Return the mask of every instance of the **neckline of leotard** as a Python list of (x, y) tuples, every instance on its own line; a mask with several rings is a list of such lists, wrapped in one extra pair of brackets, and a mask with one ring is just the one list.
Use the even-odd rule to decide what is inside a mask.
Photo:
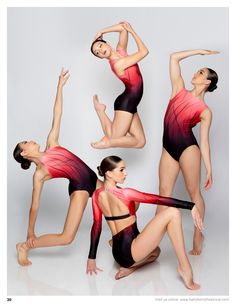
[(126, 57), (124, 56), (121, 54), (120, 54), (121, 53), (117, 50), (115, 51), (118, 53), (120, 53), (118, 54), (122, 56), (121, 57), (114, 59), (109, 59), (109, 62), (112, 63), (114, 61), (116, 61), (120, 59)]
[(205, 101), (202, 100), (195, 96), (188, 90), (184, 87), (185, 88), (183, 88), (178, 92), (174, 95), (176, 96), (174, 96), (169, 100), (171, 101), (177, 97), (182, 91), (186, 91), (188, 93), (194, 98), (200, 102), (207, 106), (207, 103), (206, 105)]

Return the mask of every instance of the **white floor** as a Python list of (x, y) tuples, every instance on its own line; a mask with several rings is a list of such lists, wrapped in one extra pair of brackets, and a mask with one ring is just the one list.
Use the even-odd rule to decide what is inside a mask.
[[(205, 230), (205, 234), (204, 249), (202, 255), (198, 257), (190, 257), (194, 273), (195, 281), (201, 284), (201, 289), (193, 292), (186, 289), (176, 272), (177, 261), (169, 240), (167, 235), (161, 243), (162, 252), (159, 259), (155, 262), (138, 270), (126, 278), (117, 281), (113, 278), (118, 269), (118, 265), (114, 262), (108, 242), (110, 235), (105, 224), (99, 246), (97, 258), (97, 265), (104, 270), (97, 275), (91, 276), (85, 275), (86, 263), (89, 245), (89, 227), (82, 223), (76, 239), (71, 245), (66, 247), (48, 248), (34, 250), (29, 254), (33, 264), (29, 267), (22, 267), (17, 264), (15, 249), (15, 241), (13, 236), (9, 236), (8, 249), (8, 296), (39, 295), (45, 296), (52, 295), (78, 296), (89, 295), (97, 295), (104, 296), (109, 295), (154, 296), (172, 296), (176, 295), (183, 296), (227, 296), (229, 292), (228, 269), (228, 235), (227, 228), (223, 230), (222, 226), (217, 225), (218, 221), (214, 219)], [(186, 244), (186, 248), (190, 250), (191, 242), (191, 219), (185, 212), (183, 219)]]

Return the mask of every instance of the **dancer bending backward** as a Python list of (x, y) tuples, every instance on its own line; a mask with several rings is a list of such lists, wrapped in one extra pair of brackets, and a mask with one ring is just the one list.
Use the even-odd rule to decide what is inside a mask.
[[(94, 96), (94, 106), (100, 120), (103, 131), (105, 136), (99, 141), (95, 143), (92, 143), (92, 146), (99, 149), (112, 147), (141, 148), (145, 145), (145, 136), (142, 124), (137, 111), (137, 107), (143, 95), (143, 80), (137, 63), (141, 60), (148, 54), (148, 50), (138, 35), (127, 22), (124, 22), (101, 30), (96, 36), (97, 39), (92, 43), (91, 50), (94, 55), (102, 59), (104, 58), (108, 59), (112, 70), (117, 77), (124, 83), (125, 89), (123, 93), (116, 98), (114, 108), (115, 113), (113, 121), (110, 120), (105, 112), (106, 106), (100, 103), (97, 95)], [(119, 41), (115, 50), (104, 40), (102, 39), (102, 35), (111, 32), (119, 32)], [(128, 33), (131, 33), (137, 45), (138, 49), (136, 53), (129, 55), (127, 53)]]
[[(18, 256), (18, 260), (19, 264), (24, 266), (32, 264), (28, 258), (28, 254), (29, 250), (41, 247), (60, 246), (70, 244), (73, 240), (77, 231), (85, 208), (90, 195), (90, 198), (97, 187), (101, 187), (102, 181), (98, 180), (96, 175), (82, 160), (65, 148), (59, 145), (58, 139), (59, 135), (62, 112), (63, 96), (63, 87), (69, 77), (68, 71), (62, 70), (59, 79), (54, 107), (52, 127), (47, 138), (46, 149), (41, 153), (39, 144), (33, 141), (24, 141), (17, 144), (13, 154), (16, 161), (20, 163), (23, 169), (28, 169), (32, 162), (37, 166), (33, 178), (33, 186), (32, 201), (30, 211), (27, 238), (26, 242), (21, 242), (16, 245)], [(49, 180), (54, 178), (65, 178), (69, 179), (69, 186), (70, 204), (63, 231), (58, 234), (49, 234), (38, 237), (35, 236), (35, 225), (39, 208), (40, 200), (40, 195), (45, 181)]]
[[(190, 56), (197, 55), (207, 55), (216, 54), (219, 52), (206, 50), (190, 50), (171, 54), (170, 59), (170, 76), (172, 87), (172, 92), (170, 101), (167, 108), (164, 121), (163, 149), (159, 167), (159, 179), (160, 183), (159, 192), (161, 196), (171, 196), (179, 171), (183, 173), (185, 184), (191, 199), (197, 206), (203, 220), (205, 207), (203, 198), (200, 189), (200, 181), (201, 155), (206, 168), (205, 189), (208, 190), (212, 184), (212, 170), (210, 154), (209, 133), (212, 117), (211, 111), (204, 101), (205, 93), (214, 91), (217, 87), (218, 77), (215, 71), (209, 68), (202, 68), (193, 75), (192, 82), (193, 88), (190, 92), (185, 88), (184, 81), (181, 74), (180, 61)], [(193, 255), (198, 255), (202, 252), (203, 233), (195, 226), (193, 241), (193, 248), (189, 253)], [(200, 149), (191, 129), (200, 121)], [(161, 212), (165, 207), (158, 207)]]
[[(102, 213), (104, 215), (112, 234), (112, 250), (114, 258), (121, 267), (115, 278), (118, 279), (127, 276), (138, 268), (146, 264), (154, 261), (159, 256), (160, 250), (159, 245), (166, 231), (167, 231), (174, 247), (179, 262), (178, 271), (188, 289), (198, 289), (200, 286), (193, 281), (192, 269), (186, 254), (181, 222), (181, 214), (177, 208), (182, 208), (191, 210), (195, 225), (202, 231), (202, 222), (197, 208), (193, 203), (176, 199), (145, 193), (129, 188), (121, 188), (117, 187), (117, 183), (123, 183), (127, 174), (124, 161), (116, 156), (110, 156), (103, 160), (99, 168), (99, 174), (104, 176), (104, 186), (96, 190), (93, 195), (93, 207), (94, 221), (91, 233), (91, 242), (88, 262), (87, 263), (87, 273), (95, 273), (102, 269), (97, 268), (95, 259), (102, 226)], [(146, 226), (140, 234), (136, 225), (135, 202), (142, 202), (168, 206), (169, 208), (157, 214)]]

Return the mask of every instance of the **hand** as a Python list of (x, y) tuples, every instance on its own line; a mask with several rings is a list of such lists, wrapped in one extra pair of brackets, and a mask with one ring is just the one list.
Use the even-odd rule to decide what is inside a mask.
[(199, 211), (196, 205), (195, 204), (191, 211), (191, 213), (193, 218), (194, 224), (200, 231), (201, 233), (203, 230), (203, 224), (202, 219), (200, 215)]
[(122, 25), (124, 29), (131, 33), (134, 32), (133, 28), (131, 26), (128, 22), (124, 21), (125, 22), (121, 22)]
[(66, 83), (69, 77), (70, 77), (69, 72), (69, 70), (64, 70), (64, 67), (63, 69), (62, 67), (61, 72), (59, 77), (58, 86), (63, 87)]
[(93, 273), (97, 274), (97, 270), (102, 271), (104, 270), (98, 268), (96, 265), (96, 260), (94, 259), (88, 259), (87, 262), (87, 266), (86, 273), (92, 275)]
[(200, 55), (209, 55), (221, 53), (219, 51), (207, 50), (200, 50)]
[(99, 38), (103, 39), (103, 33), (99, 31), (99, 33), (98, 31), (94, 38), (94, 41), (98, 39)]
[(34, 248), (35, 244), (34, 244), (36, 237), (34, 233), (30, 234), (28, 234), (27, 237), (26, 246), (27, 244), (28, 248)]
[(205, 190), (209, 190), (212, 185), (213, 182), (212, 175), (211, 173), (207, 173), (206, 175), (205, 182), (204, 186)]

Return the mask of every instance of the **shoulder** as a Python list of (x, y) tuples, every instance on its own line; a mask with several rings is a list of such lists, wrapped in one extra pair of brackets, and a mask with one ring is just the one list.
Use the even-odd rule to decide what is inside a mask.
[(211, 120), (212, 118), (212, 112), (210, 108), (206, 105), (203, 105), (206, 107), (203, 107), (203, 109), (200, 115), (200, 118), (204, 120)]
[(50, 144), (48, 143), (45, 149), (45, 151), (51, 149), (58, 147), (59, 148), (64, 148), (62, 146), (57, 143)]
[(40, 183), (42, 183), (44, 181), (45, 175), (45, 174), (42, 168), (38, 168), (40, 169), (36, 169), (35, 174), (34, 172), (33, 179), (34, 185)]
[(103, 186), (95, 190), (92, 196), (93, 199), (97, 198), (96, 199), (100, 197), (101, 195), (102, 197), (105, 192), (104, 187)]

